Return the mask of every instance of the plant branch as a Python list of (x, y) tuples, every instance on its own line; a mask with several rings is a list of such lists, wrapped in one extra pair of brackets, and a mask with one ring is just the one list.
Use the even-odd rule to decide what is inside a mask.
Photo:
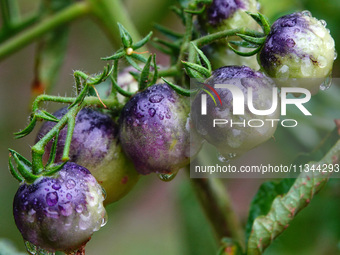
[(231, 202), (228, 193), (220, 179), (214, 178), (209, 178), (205, 179), (201, 178), (192, 178), (191, 181), (194, 187), (194, 189), (200, 201), (203, 208), (207, 215), (218, 237), (219, 241), (224, 237), (230, 237), (237, 241), (243, 248), (244, 244), (244, 232), (231, 204)]
[(0, 47), (0, 59), (2, 59), (14, 52), (22, 48), (35, 40), (39, 37), (46, 33), (75, 19), (86, 14), (90, 11), (88, 3), (80, 2), (74, 4), (67, 8), (59, 12), (54, 15), (43, 20), (42, 21), (10, 39), (2, 44)]
[[(130, 17), (125, 8), (121, 0), (86, 0), (91, 7), (91, 12), (93, 15), (99, 22), (101, 26), (106, 33), (110, 41), (115, 45), (121, 45), (121, 39), (119, 35), (119, 31), (118, 29), (117, 22), (121, 23), (129, 32), (132, 37), (134, 41), (138, 41), (142, 38), (138, 32), (135, 26), (132, 22)], [(142, 50), (146, 50), (143, 47)]]

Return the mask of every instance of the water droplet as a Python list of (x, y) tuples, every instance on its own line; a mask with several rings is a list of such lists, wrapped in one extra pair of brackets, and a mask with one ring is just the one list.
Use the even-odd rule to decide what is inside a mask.
[(76, 185), (75, 181), (72, 179), (68, 179), (66, 183), (67, 190), (68, 189), (73, 189)]
[(158, 115), (160, 120), (163, 120), (164, 119), (164, 115), (162, 114), (160, 114)]
[(102, 219), (101, 225), (99, 226), (103, 227), (107, 224), (108, 218), (108, 216), (106, 212), (105, 211), (104, 217)]
[(320, 24), (325, 27), (327, 26), (327, 22), (324, 20), (319, 20)]
[(159, 174), (158, 176), (161, 181), (168, 182), (172, 180), (176, 177), (177, 173), (178, 172), (173, 172), (175, 173), (167, 174)]
[(57, 192), (50, 192), (48, 193), (47, 193), (46, 197), (46, 201), (49, 206), (54, 206), (58, 201), (58, 196)]
[(162, 101), (164, 97), (165, 96), (163, 96), (160, 94), (155, 94), (153, 95), (149, 98), (149, 101), (152, 103), (158, 103)]
[(35, 219), (35, 217), (36, 211), (34, 209), (30, 209), (28, 212), (27, 219), (28, 222), (33, 223)]
[(79, 204), (79, 205), (76, 206), (76, 210), (78, 213), (82, 213), (83, 211), (83, 206)]
[(35, 255), (37, 251), (37, 247), (33, 244), (28, 241), (25, 241), (25, 246), (28, 253), (32, 255)]
[(61, 188), (60, 184), (56, 183), (52, 185), (52, 188), (56, 190), (59, 190)]
[(286, 39), (286, 45), (291, 48), (295, 46), (296, 45), (295, 41), (291, 38), (287, 38), (289, 39)]
[(334, 52), (334, 60), (336, 60), (338, 56), (338, 54), (336, 50)]
[(312, 17), (312, 15), (310, 11), (306, 10), (305, 10), (301, 12), (304, 16)]
[(221, 162), (226, 163), (230, 161), (230, 159), (220, 154), (218, 154), (218, 160)]
[(70, 200), (72, 199), (72, 195), (69, 193), (67, 193), (66, 196), (67, 199)]
[(59, 215), (57, 211), (51, 210), (52, 209), (48, 207), (44, 209), (44, 212), (47, 217), (57, 219), (59, 218)]
[(155, 115), (156, 111), (154, 108), (150, 108), (148, 111), (148, 112), (151, 118), (152, 117)]
[(332, 74), (330, 74), (321, 85), (320, 88), (321, 90), (325, 90), (329, 88), (330, 88), (330, 87), (332, 83)]
[(59, 210), (60, 210), (61, 214), (62, 215), (66, 217), (72, 214), (73, 209), (71, 203), (69, 202), (67, 202), (63, 204), (58, 206)]

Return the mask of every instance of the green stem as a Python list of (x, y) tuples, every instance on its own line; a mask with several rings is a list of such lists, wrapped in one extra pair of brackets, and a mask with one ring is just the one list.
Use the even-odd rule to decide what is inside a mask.
[(161, 77), (166, 77), (175, 76), (179, 74), (179, 72), (176, 66), (174, 66), (170, 67), (170, 68), (158, 71), (158, 76)]
[[(260, 37), (264, 36), (264, 34), (256, 31), (255, 30), (251, 30), (244, 27), (243, 28), (226, 30), (212, 34), (207, 35), (199, 38), (191, 42), (193, 43), (193, 44), (199, 48), (200, 48), (211, 43), (227, 37), (230, 36), (234, 36), (239, 33), (248, 35), (253, 36)], [(197, 54), (192, 44), (190, 44), (189, 47), (189, 54), (188, 61), (190, 62), (194, 62), (196, 54)]]
[(2, 19), (3, 25), (2, 29), (6, 30), (10, 30), (13, 24), (17, 22), (20, 18), (20, 14), (17, 0), (0, 0)]
[(90, 9), (88, 4), (81, 2), (74, 4), (50, 17), (47, 18), (36, 25), (21, 33), (17, 35), (5, 42), (0, 46), (0, 59), (4, 58), (17, 50), (22, 48), (38, 38), (44, 34), (77, 18), (86, 14), (89, 13)]
[(214, 178), (203, 179), (201, 178), (192, 178), (191, 181), (193, 185), (199, 200), (211, 223), (217, 235), (219, 241), (224, 237), (230, 237), (239, 242), (242, 248), (244, 246), (244, 232), (239, 221), (239, 220), (232, 207), (230, 198), (223, 184), (220, 179)]
[[(45, 150), (44, 149), (48, 142), (52, 140), (66, 124), (68, 124), (70, 119), (75, 119), (75, 117), (79, 111), (80, 111), (83, 106), (81, 103), (80, 105), (76, 105), (69, 110), (52, 129), (32, 147), (32, 160), (33, 168), (32, 166), (33, 174), (37, 175), (43, 172), (44, 168), (42, 160), (42, 156), (43, 156)], [(65, 149), (64, 147), (64, 151), (65, 153)]]
[(121, 39), (118, 35), (120, 34), (118, 29), (117, 22), (121, 23), (129, 32), (135, 42), (141, 39), (141, 37), (138, 32), (134, 25), (131, 21), (131, 19), (124, 6), (121, 0), (86, 0), (91, 7), (91, 11), (93, 15), (98, 21), (106, 33), (111, 42), (116, 45), (121, 45)]

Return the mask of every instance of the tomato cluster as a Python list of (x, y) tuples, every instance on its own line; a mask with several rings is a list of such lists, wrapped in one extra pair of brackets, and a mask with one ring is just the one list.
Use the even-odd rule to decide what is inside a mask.
[[(276, 126), (269, 123), (261, 127), (221, 126), (211, 129), (213, 119), (228, 119), (235, 122), (246, 122), (252, 119), (279, 119), (279, 109), (266, 115), (256, 116), (249, 110), (249, 105), (244, 101), (245, 114), (241, 116), (233, 116), (234, 99), (231, 91), (218, 88), (214, 90), (219, 97), (220, 105), (210, 96), (207, 100), (207, 113), (202, 117), (202, 96), (207, 91), (202, 89), (197, 91), (190, 107), (190, 100), (169, 83), (159, 83), (149, 86), (145, 86), (131, 96), (117, 114), (98, 106), (82, 108), (76, 116), (70, 147), (69, 162), (63, 163), (63, 152), (69, 132), (67, 127), (61, 129), (54, 141), (47, 143), (43, 157), (43, 164), (47, 164), (52, 155), (55, 163), (62, 166), (60, 170), (50, 175), (43, 175), (31, 182), (22, 182), (14, 200), (14, 216), (16, 224), (25, 239), (34, 245), (52, 252), (57, 251), (69, 252), (80, 249), (105, 222), (105, 212), (104, 205), (120, 200), (134, 187), (141, 175), (154, 174), (173, 174), (189, 164), (191, 159), (199, 152), (203, 141), (213, 144), (224, 158), (234, 158), (263, 143), (273, 136)], [(273, 24), (262, 45), (254, 45), (262, 39), (242, 36), (251, 42), (234, 44), (258, 47), (258, 58), (261, 69), (257, 71), (245, 65), (237, 65), (218, 66), (211, 74), (202, 83), (213, 89), (216, 84), (230, 84), (236, 87), (246, 98), (248, 93), (252, 92), (253, 107), (259, 110), (270, 109), (273, 88), (287, 86), (288, 79), (308, 78), (306, 80), (294, 82), (294, 86), (305, 88), (315, 94), (331, 72), (335, 54), (333, 40), (323, 23), (305, 13), (295, 13), (280, 18)], [(215, 0), (198, 20), (202, 35), (239, 27), (241, 23), (256, 27), (256, 23), (243, 11), (256, 9), (256, 1), (219, 1)], [(54, 121), (45, 122), (37, 136), (37, 143), (51, 131), (70, 109), (63, 108), (48, 117)], [(225, 54), (227, 49), (225, 39), (214, 47), (205, 49), (209, 58), (214, 61), (214, 51), (222, 47)], [(126, 55), (133, 55), (133, 49), (129, 46)], [(101, 187), (107, 192), (105, 202)], [(201, 66), (198, 71), (205, 69)], [(124, 51), (117, 53), (123, 55)]]

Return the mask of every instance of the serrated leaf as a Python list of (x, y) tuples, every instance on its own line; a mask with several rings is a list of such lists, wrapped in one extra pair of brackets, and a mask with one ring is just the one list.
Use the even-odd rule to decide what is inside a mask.
[[(304, 171), (294, 182), (287, 194), (275, 198), (268, 214), (264, 216), (257, 217), (253, 224), (250, 236), (248, 241), (247, 254), (256, 255), (262, 254), (267, 247), (272, 243), (275, 238), (283, 232), (298, 213), (309, 204), (314, 195), (323, 187), (332, 173), (331, 171), (326, 172), (318, 171), (310, 171), (306, 172)], [(340, 156), (340, 140), (338, 139), (336, 144), (331, 149), (318, 163), (312, 162), (309, 163), (309, 169), (311, 169), (312, 165), (333, 164), (339, 164)]]
[(140, 48), (144, 46), (150, 39), (153, 33), (154, 32), (150, 32), (149, 34), (139, 41), (137, 43), (133, 44), (132, 49), (135, 50)]
[(128, 48), (132, 46), (133, 41), (131, 36), (127, 30), (126, 30), (122, 24), (118, 23), (118, 24), (120, 35), (124, 48)]
[(246, 227), (246, 241), (249, 238), (253, 224), (254, 220), (258, 217), (262, 215), (266, 215), (269, 211), (274, 199), (278, 196), (287, 193), (294, 182), (296, 180), (292, 178), (288, 178), (279, 182), (269, 181), (262, 184), (253, 199), (251, 203), (247, 222)]

